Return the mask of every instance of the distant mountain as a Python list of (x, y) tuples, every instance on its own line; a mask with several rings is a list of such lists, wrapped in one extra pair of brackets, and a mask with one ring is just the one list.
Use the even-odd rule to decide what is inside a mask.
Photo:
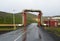
[[(13, 22), (13, 14), (12, 13), (2, 12), (0, 10), (0, 24), (12, 24)], [(14, 13), (15, 19), (15, 23), (19, 23), (17, 24), (22, 23), (22, 13), (16, 13), (15, 15)], [(28, 24), (33, 22), (37, 22), (32, 19), (37, 17), (37, 16), (29, 13), (28, 15), (27, 13), (27, 22)]]
[(55, 17), (60, 17), (60, 15), (55, 15), (57, 16), (52, 16)]

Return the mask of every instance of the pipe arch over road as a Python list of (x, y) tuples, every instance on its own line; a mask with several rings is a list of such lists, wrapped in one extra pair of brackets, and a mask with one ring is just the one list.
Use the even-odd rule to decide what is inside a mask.
[(38, 12), (39, 13), (38, 16), (38, 26), (41, 26), (41, 20), (42, 12), (39, 10), (30, 10), (26, 9), (25, 11), (24, 9), (22, 16), (23, 14), (23, 25), (26, 26), (27, 24), (27, 17), (26, 19), (27, 15), (26, 17), (27, 12)]

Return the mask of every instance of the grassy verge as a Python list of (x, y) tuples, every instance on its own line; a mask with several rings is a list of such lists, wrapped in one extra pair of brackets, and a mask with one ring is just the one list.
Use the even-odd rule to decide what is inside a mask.
[(55, 41), (60, 41), (60, 27), (44, 27), (45, 30), (53, 37)]
[(60, 27), (45, 27), (44, 29), (48, 31), (50, 33), (52, 33), (59, 37), (60, 37)]
[(10, 27), (6, 26), (8, 27), (4, 26), (0, 26), (0, 31), (6, 31), (13, 30), (13, 27)]
[[(0, 26), (0, 31), (9, 31), (14, 30), (14, 27), (12, 26)], [(25, 28), (23, 26), (16, 26), (16, 30), (17, 29)]]

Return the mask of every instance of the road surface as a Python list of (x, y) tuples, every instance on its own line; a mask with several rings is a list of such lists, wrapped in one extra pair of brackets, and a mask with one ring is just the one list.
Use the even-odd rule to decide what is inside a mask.
[[(27, 36), (25, 37), (27, 37), (26, 41), (54, 41), (54, 39), (50, 36), (49, 35), (49, 34), (42, 30), (40, 26), (40, 28), (38, 28), (36, 23), (33, 23), (28, 26), (27, 27)], [(0, 41), (22, 41), (22, 35), (25, 33), (19, 29), (15, 31), (14, 31), (4, 34), (0, 35)], [(40, 38), (39, 36), (40, 34)]]
[[(46, 32), (40, 27), (41, 28), (37, 27), (37, 24), (36, 23), (32, 23), (28, 28), (32, 28), (32, 30), (27, 33), (27, 41), (54, 41), (54, 39)], [(40, 34), (40, 38), (39, 36)]]

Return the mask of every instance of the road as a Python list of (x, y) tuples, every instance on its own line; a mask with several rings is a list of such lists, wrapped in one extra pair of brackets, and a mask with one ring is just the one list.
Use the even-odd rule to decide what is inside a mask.
[[(28, 33), (27, 34), (27, 41), (54, 41), (54, 39), (46, 32), (40, 27), (39, 26), (38, 28), (36, 23), (32, 23), (29, 27), (30, 28), (34, 28)], [(40, 34), (40, 38), (39, 36)]]
[[(40, 27), (41, 28), (37, 27), (37, 23), (33, 23), (28, 26), (27, 27), (27, 36), (25, 37), (27, 37), (26, 41), (54, 41), (54, 39), (46, 32)], [(14, 31), (4, 34), (0, 35), (0, 41), (22, 41), (22, 36), (24, 33), (24, 32), (20, 30), (22, 29), (17, 29), (19, 30)], [(40, 34), (40, 38), (39, 36)]]

